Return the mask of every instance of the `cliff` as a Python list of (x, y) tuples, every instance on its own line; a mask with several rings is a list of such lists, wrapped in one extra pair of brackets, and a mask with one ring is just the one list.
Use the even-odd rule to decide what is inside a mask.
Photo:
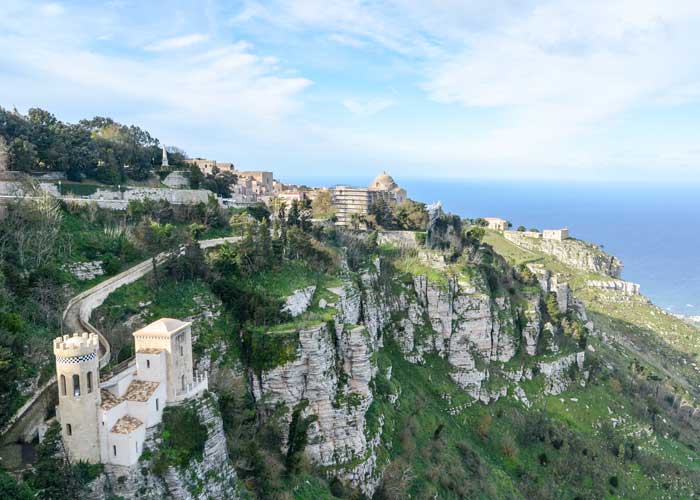
[[(520, 383), (540, 379), (543, 394), (560, 394), (575, 381), (585, 384), (584, 351), (566, 352), (557, 345), (555, 327), (546, 320), (541, 290), (532, 288), (522, 296), (504, 294), (488, 285), (488, 277), (471, 265), (459, 274), (447, 274), (444, 260), (439, 253), (428, 252), (420, 261), (430, 263), (424, 272), (408, 273), (398, 271), (394, 258), (380, 256), (358, 274), (346, 272), (342, 286), (330, 289), (337, 299), (332, 305), (335, 320), (284, 331), (276, 329), (267, 335), (290, 335), (297, 344), (293, 360), (260, 371), (250, 370), (250, 382), (255, 399), (261, 403), (263, 418), (269, 418), (281, 403), (286, 410), (284, 419), (288, 426), (295, 408), (303, 407), (303, 415), (316, 417), (308, 431), (307, 457), (329, 475), (350, 483), (367, 495), (372, 495), (380, 482), (385, 464), (380, 463), (377, 448), (382, 442), (382, 416), (374, 417), (378, 424), (370, 431), (366, 418), (374, 399), (372, 388), (376, 383), (377, 367), (375, 359), (388, 341), (395, 342), (406, 361), (421, 366), (429, 356), (437, 356), (449, 363), (449, 377), (473, 398), (474, 403), (489, 404), (508, 396), (526, 405), (530, 403)], [(394, 404), (401, 404), (401, 394), (392, 395)]]

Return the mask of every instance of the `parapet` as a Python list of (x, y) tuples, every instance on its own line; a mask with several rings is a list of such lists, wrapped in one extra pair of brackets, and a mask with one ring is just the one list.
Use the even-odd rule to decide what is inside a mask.
[(53, 343), (54, 353), (58, 360), (68, 358), (74, 358), (80, 356), (89, 356), (97, 353), (99, 345), (98, 336), (94, 333), (76, 333), (72, 335), (65, 335), (62, 337), (55, 338)]

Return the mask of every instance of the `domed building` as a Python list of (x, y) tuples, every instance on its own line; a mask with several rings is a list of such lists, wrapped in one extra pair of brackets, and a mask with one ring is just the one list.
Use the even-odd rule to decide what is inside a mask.
[(350, 225), (353, 214), (358, 214), (362, 216), (367, 214), (371, 205), (381, 198), (391, 205), (396, 205), (406, 200), (407, 196), (406, 190), (400, 188), (391, 176), (386, 171), (382, 171), (367, 188), (363, 188), (337, 185), (332, 191), (333, 197), (333, 204), (335, 208), (338, 225)]

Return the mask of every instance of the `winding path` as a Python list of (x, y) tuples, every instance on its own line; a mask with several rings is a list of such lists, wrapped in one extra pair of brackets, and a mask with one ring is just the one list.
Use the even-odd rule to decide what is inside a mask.
[[(98, 336), (100, 347), (100, 369), (109, 364), (111, 357), (111, 348), (109, 342), (99, 330), (90, 323), (92, 312), (104, 302), (109, 295), (119, 288), (136, 281), (152, 271), (153, 267), (152, 259), (149, 258), (77, 295), (70, 300), (63, 313), (62, 320), (62, 333), (69, 334), (76, 332), (89, 332), (94, 333)], [(22, 439), (27, 440), (43, 422), (47, 410), (54, 401), (56, 377), (54, 376), (40, 387), (35, 393), (8, 421), (0, 431), (1, 444), (8, 444)], [(199, 245), (203, 250), (228, 243), (239, 241), (241, 237), (224, 237), (200, 241)], [(156, 264), (161, 266), (173, 252), (164, 252), (156, 256)], [(175, 256), (180, 256), (183, 252), (178, 252)]]

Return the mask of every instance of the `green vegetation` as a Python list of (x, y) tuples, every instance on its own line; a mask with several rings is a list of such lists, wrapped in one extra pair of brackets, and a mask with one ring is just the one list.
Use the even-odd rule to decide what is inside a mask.
[(161, 436), (162, 441), (153, 461), (153, 472), (161, 476), (169, 467), (185, 468), (193, 461), (202, 461), (204, 449), (208, 434), (207, 428), (200, 421), (195, 402), (189, 402), (180, 406), (166, 407), (163, 413), (163, 430)]
[[(102, 473), (102, 466), (89, 464), (82, 462), (71, 464), (59, 453), (62, 447), (60, 436), (60, 427), (58, 423), (54, 423), (47, 431), (44, 437), (44, 441), (37, 447), (37, 459), (32, 470), (26, 473), (24, 477), (24, 483), (32, 492), (32, 497), (47, 500), (77, 500), (85, 497), (88, 484)], [(22, 494), (26, 493), (26, 488), (22, 488), (18, 490)]]

